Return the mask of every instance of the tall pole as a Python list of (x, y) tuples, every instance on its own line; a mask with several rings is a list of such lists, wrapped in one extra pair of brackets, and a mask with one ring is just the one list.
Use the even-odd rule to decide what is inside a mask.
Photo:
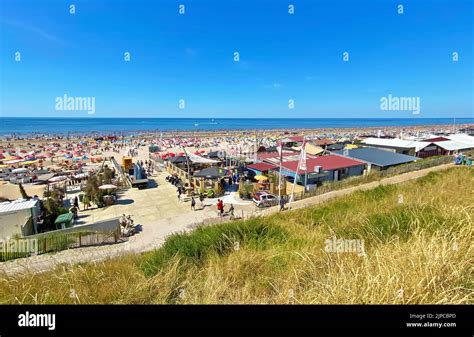
[(279, 173), (278, 186), (279, 198), (281, 198), (281, 191), (282, 173), (282, 158), (283, 144), (282, 139), (280, 139), (280, 143), (278, 145), (280, 154), (279, 159)]
[(301, 162), (301, 152), (300, 155), (296, 169), (295, 173), (294, 180), (292, 187), (291, 195), (288, 207), (288, 209), (291, 209), (291, 207), (294, 197), (294, 192), (297, 178), (298, 174), (298, 170), (300, 166)]
[(186, 149), (183, 146), (182, 148), (185, 154), (186, 159), (187, 167), (188, 180), (191, 187), (190, 167), (189, 162), (189, 161)]

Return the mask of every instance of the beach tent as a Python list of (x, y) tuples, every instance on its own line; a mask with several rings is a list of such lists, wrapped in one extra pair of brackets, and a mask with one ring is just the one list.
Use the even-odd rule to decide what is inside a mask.
[(48, 182), (58, 182), (62, 181), (67, 180), (67, 177), (65, 176), (55, 176), (57, 177), (53, 177), (48, 180)]
[(12, 173), (16, 174), (27, 173), (29, 170), (25, 168), (18, 168), (13, 170), (12, 169)]
[(112, 184), (106, 184), (104, 185), (99, 186), (99, 189), (104, 190), (108, 190), (115, 189), (118, 187)]
[(220, 161), (207, 158), (205, 158), (201, 156), (195, 154), (189, 153), (188, 155), (189, 161), (193, 162), (191, 163), (204, 164), (208, 164), (219, 163)]
[(223, 177), (227, 175), (227, 170), (222, 168), (210, 167), (205, 169), (204, 169), (194, 174), (194, 177), (200, 178), (219, 178)]
[(24, 160), (20, 159), (13, 159), (15, 160), (10, 160), (5, 162), (5, 164), (15, 164), (20, 163)]
[[(325, 151), (324, 150), (322, 147), (309, 143), (307, 143), (305, 147), (306, 151), (306, 153), (312, 155), (316, 155), (320, 154)], [(298, 151), (301, 151), (301, 146), (296, 146), (291, 148)]]

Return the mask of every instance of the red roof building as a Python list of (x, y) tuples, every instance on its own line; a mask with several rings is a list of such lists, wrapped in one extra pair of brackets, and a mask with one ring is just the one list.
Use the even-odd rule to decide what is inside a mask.
[[(315, 167), (319, 166), (325, 171), (335, 170), (352, 167), (365, 165), (365, 163), (361, 161), (347, 158), (341, 156), (333, 155), (327, 155), (325, 156), (321, 156), (314, 158), (308, 158), (306, 161), (307, 173), (311, 173), (315, 172)], [(282, 167), (290, 171), (295, 172), (299, 161), (289, 161), (282, 163)], [(298, 175), (306, 173), (305, 171), (300, 169), (297, 173)]]
[(277, 166), (273, 165), (263, 162), (259, 163), (257, 163), (249, 165), (246, 167), (248, 168), (256, 171), (263, 172), (267, 171), (271, 169), (277, 168)]

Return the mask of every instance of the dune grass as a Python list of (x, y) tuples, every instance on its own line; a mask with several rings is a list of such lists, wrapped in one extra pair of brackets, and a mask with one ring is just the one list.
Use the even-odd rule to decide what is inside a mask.
[[(169, 238), (161, 248), (145, 254), (112, 259), (101, 263), (64, 266), (43, 274), (6, 277), (0, 278), (0, 303), (474, 303), (473, 252), (474, 170), (464, 167), (456, 167), (448, 170), (429, 174), (425, 177), (398, 185), (384, 186), (339, 198), (318, 206), (276, 214), (271, 216), (204, 227), (187, 234), (178, 234)], [(349, 252), (332, 253), (325, 250), (326, 240), (333, 238), (356, 239), (363, 241), (365, 256)]]

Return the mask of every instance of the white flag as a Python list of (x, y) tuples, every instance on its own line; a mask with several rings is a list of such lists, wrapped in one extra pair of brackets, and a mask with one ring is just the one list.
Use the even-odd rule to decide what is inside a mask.
[(280, 164), (281, 164), (283, 156), (283, 143), (280, 139), (277, 144), (277, 152), (278, 150)]

